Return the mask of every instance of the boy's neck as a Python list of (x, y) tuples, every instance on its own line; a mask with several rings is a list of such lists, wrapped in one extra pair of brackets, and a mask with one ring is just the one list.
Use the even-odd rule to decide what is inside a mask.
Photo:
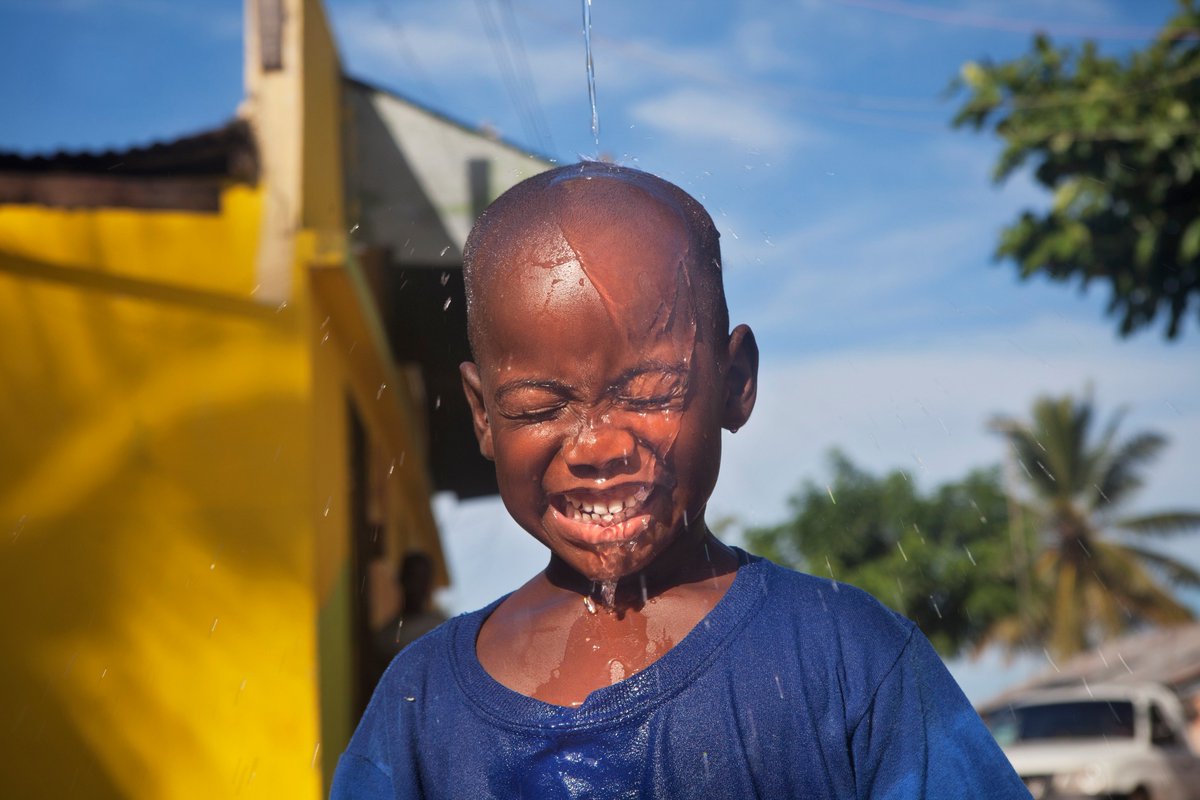
[(622, 577), (612, 582), (596, 581), (575, 571), (564, 561), (553, 555), (543, 574), (546, 580), (556, 588), (582, 596), (585, 604), (589, 602), (619, 617), (629, 610), (639, 611), (651, 600), (679, 588), (708, 581), (715, 581), (737, 570), (739, 560), (736, 552), (716, 538), (701, 521), (689, 535), (679, 537), (644, 570)]
[(654, 568), (619, 579), (612, 605), (605, 605), (601, 586), (554, 558), (548, 568), (511, 595), (485, 621), (476, 640), (476, 653), (483, 668), (496, 680), (514, 691), (559, 706), (579, 706), (590, 693), (644, 670), (672, 649), (715, 607), (733, 583), (740, 557), (706, 530), (692, 530), (696, 537), (676, 541), (653, 561)]

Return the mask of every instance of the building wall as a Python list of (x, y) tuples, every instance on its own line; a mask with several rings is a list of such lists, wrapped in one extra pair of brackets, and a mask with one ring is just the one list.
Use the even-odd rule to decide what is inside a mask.
[(233, 186), (224, 192), (221, 214), (0, 207), (0, 425), (4, 457), (0, 459), (0, 583), (6, 619), (0, 627), (0, 679), (11, 721), (0, 727), (4, 797), (315, 797), (320, 791), (320, 772), (312, 768), (318, 737), (315, 632), (312, 395), (308, 313), (300, 302), (282, 308), (255, 303), (253, 281), (261, 196), (255, 189)]

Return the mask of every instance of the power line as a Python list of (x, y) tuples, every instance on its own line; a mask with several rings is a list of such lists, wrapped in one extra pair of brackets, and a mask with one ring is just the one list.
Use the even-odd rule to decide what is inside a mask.
[(555, 149), (552, 136), (537, 93), (526, 51), (513, 8), (511, 0), (498, 0), (503, 12), (502, 18), (506, 27), (509, 40), (515, 47), (517, 72), (519, 80), (528, 94), (532, 108), (534, 121), (541, 134), (541, 147), (543, 151), (553, 153)]
[(441, 95), (425, 70), (415, 50), (408, 40), (403, 26), (396, 17), (392, 8), (385, 0), (376, 0), (375, 7), (376, 15), (389, 29), (398, 46), (398, 51), (402, 59), (406, 62), (406, 66), (416, 83), (420, 85), (427, 95), (429, 99), (441, 105)]
[(518, 118), (527, 138), (545, 152), (547, 144), (543, 137), (537, 118), (538, 113), (523, 88), (510, 52), (501, 34), (488, 0), (476, 0), (476, 7), (500, 74), (501, 79), (517, 113)]

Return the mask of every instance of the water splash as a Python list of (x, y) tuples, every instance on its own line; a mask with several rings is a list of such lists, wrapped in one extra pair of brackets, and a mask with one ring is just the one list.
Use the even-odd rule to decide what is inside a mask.
[(591, 127), (595, 144), (599, 149), (599, 131), (595, 84), (595, 77), (591, 41), (591, 0), (583, 0), (583, 33), (584, 37), (589, 100), (591, 111)]

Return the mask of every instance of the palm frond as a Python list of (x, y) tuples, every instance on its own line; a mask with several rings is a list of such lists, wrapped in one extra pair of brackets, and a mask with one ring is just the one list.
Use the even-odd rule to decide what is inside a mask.
[(1034, 432), (1018, 421), (1003, 417), (997, 417), (992, 420), (988, 427), (1004, 436), (1008, 441), (1022, 473), (1036, 495), (1046, 498), (1053, 498), (1061, 493), (1057, 478), (1047, 464), (1048, 458), (1045, 449)]
[(1173, 557), (1135, 545), (1124, 544), (1122, 548), (1135, 556), (1144, 563), (1163, 574), (1165, 578), (1173, 584), (1200, 587), (1200, 570)]
[(1138, 618), (1160, 624), (1172, 624), (1192, 619), (1192, 612), (1183, 605), (1147, 570), (1147, 566), (1156, 561), (1168, 562), (1188, 570), (1186, 566), (1158, 553), (1111, 542), (1097, 542), (1094, 548), (1093, 560), (1097, 579), (1104, 583), (1106, 589), (1127, 606), (1130, 613)]
[(1097, 492), (1107, 499), (1108, 504), (1115, 505), (1126, 499), (1144, 483), (1138, 472), (1140, 467), (1153, 460), (1166, 444), (1166, 439), (1157, 433), (1145, 432), (1134, 436), (1119, 447), (1106, 467), (1097, 487)]
[(1113, 523), (1114, 527), (1141, 535), (1157, 535), (1162, 536), (1188, 532), (1200, 527), (1200, 511), (1168, 511), (1119, 520)]

